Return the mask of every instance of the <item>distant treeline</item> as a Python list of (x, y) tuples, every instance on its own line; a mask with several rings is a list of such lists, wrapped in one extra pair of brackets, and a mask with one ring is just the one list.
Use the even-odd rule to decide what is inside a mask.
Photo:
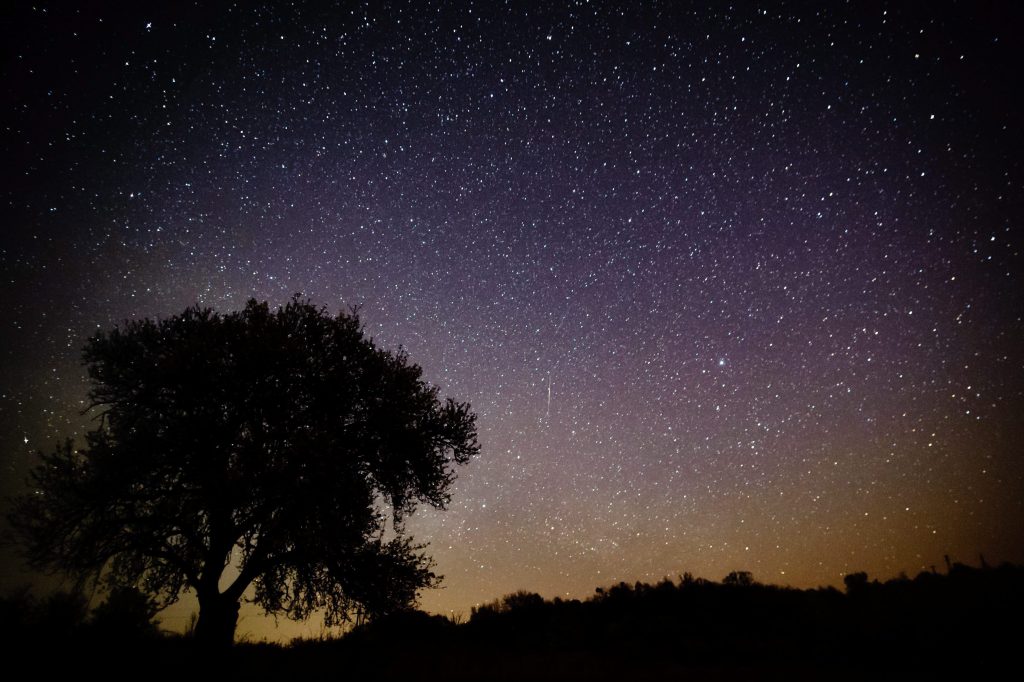
[[(831, 587), (805, 590), (761, 584), (748, 572), (733, 572), (719, 583), (685, 574), (678, 579), (601, 587), (588, 600), (547, 600), (534, 593), (517, 592), (474, 609), (468, 619), (451, 619), (418, 611), (399, 612), (358, 627), (340, 638), (295, 641), (289, 645), (243, 644), (224, 654), (217, 664), (232, 679), (267, 679), (343, 671), (343, 677), (368, 675), (380, 679), (552, 679), (704, 679), (746, 679), (750, 677), (860, 679), (868, 673), (917, 676), (931, 671), (940, 678), (989, 674), (1000, 664), (1020, 668), (1015, 651), (1023, 640), (1024, 566), (974, 567), (952, 563), (944, 573), (931, 572), (879, 582), (860, 572), (846, 576), (844, 592)], [(0, 601), (5, 644), (20, 644), (22, 652), (38, 650), (32, 643), (74, 652), (86, 667), (102, 666), (107, 674), (139, 672), (140, 659), (162, 661), (149, 675), (170, 679), (212, 665), (184, 636), (156, 636), (148, 600), (128, 591), (112, 596), (90, 615), (72, 595), (60, 594), (36, 601), (23, 592)]]
[(684, 574), (678, 581), (664, 580), (656, 584), (623, 583), (601, 590), (587, 600), (546, 600), (534, 593), (518, 592), (473, 610), (468, 622), (458, 625), (440, 617), (411, 612), (359, 628), (343, 640), (365, 650), (400, 640), (428, 640), (486, 651), (575, 652), (704, 666), (723, 664), (746, 666), (802, 664), (850, 669), (894, 663), (915, 668), (966, 664), (980, 668), (1004, 657), (1022, 642), (1024, 611), (1024, 567), (1006, 564), (995, 568), (952, 564), (947, 573), (924, 572), (912, 579), (903, 576), (884, 582), (869, 579), (864, 572), (846, 576), (845, 593), (831, 587), (805, 590), (761, 584), (748, 572), (734, 572), (718, 583)]

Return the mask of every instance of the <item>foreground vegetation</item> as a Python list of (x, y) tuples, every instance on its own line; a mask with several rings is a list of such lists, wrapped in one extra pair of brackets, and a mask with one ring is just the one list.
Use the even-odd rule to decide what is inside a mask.
[(24, 592), (2, 600), (3, 640), (39, 672), (96, 671), (111, 677), (177, 678), (216, 667), (228, 679), (266, 679), (314, 675), (318, 678), (435, 679), (788, 679), (918, 678), (984, 677), (1009, 664), (1011, 672), (1021, 666), (1013, 656), (1024, 632), (1020, 617), (1024, 603), (1024, 567), (974, 568), (954, 563), (946, 573), (928, 572), (879, 583), (862, 574), (847, 575), (845, 592), (830, 588), (803, 590), (758, 584), (749, 573), (733, 573), (720, 583), (689, 576), (652, 585), (620, 583), (585, 600), (547, 600), (523, 591), (478, 608), (464, 624), (416, 611), (400, 612), (361, 626), (339, 639), (295, 641), (289, 645), (241, 644), (212, 658), (186, 637), (158, 634), (143, 596), (122, 591), (88, 616), (82, 600), (66, 593), (35, 601)]

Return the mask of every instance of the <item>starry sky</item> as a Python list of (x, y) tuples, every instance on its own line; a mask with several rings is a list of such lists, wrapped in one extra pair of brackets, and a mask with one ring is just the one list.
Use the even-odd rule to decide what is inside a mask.
[[(279, 305), (299, 291), (333, 311), (360, 304), (368, 332), (384, 347), (404, 346), (444, 394), (470, 402), (477, 413), (483, 453), (460, 472), (449, 511), (420, 510), (408, 529), (430, 544), (446, 587), (422, 595), (428, 611), (468, 614), (471, 606), (517, 589), (584, 598), (598, 585), (693, 573), (715, 579), (741, 569), (764, 581), (804, 587), (835, 583), (857, 569), (885, 578), (953, 560), (1024, 561), (1024, 515), (1021, 227), (1024, 178), (1018, 55), (1024, 15), (1013, 3), (498, 3), (164, 3), (36, 3), (6, 5), (2, 18), (0, 437), (4, 495), (17, 494), (38, 450), (89, 427), (79, 350), (88, 334), (128, 318), (168, 316), (195, 302), (228, 312), (253, 297)], [(318, 624), (286, 625), (245, 610), (239, 633), (271, 638), (318, 632)], [(5, 555), (4, 589), (31, 578)], [(163, 619), (176, 628), (191, 607), (186, 603)]]

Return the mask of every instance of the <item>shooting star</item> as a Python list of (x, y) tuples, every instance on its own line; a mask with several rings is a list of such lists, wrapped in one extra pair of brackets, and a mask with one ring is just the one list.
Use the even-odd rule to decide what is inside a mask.
[(547, 410), (546, 419), (550, 420), (550, 412), (552, 391), (551, 384), (551, 375), (549, 371), (548, 381), (547, 396)]

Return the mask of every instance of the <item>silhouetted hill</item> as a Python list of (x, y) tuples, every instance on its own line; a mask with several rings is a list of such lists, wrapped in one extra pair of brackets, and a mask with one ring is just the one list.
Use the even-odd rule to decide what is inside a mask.
[[(1002, 665), (1020, 668), (1013, 655), (1023, 632), (1019, 617), (1024, 603), (1024, 567), (975, 568), (954, 563), (947, 573), (927, 573), (878, 582), (861, 573), (847, 576), (845, 593), (833, 588), (805, 590), (758, 584), (749, 573), (733, 573), (720, 583), (685, 575), (678, 581), (613, 585), (584, 600), (548, 600), (528, 592), (517, 592), (477, 608), (465, 624), (417, 611), (400, 612), (358, 627), (339, 639), (297, 641), (287, 646), (242, 644), (211, 662), (183, 636), (153, 638), (138, 598), (126, 595), (91, 617), (66, 594), (35, 602), (22, 593), (0, 601), (5, 641), (37, 661), (37, 671), (95, 670), (111, 677), (143, 676), (170, 679), (215, 669), (227, 679), (273, 679), (302, 676), (390, 679), (500, 680), (527, 679), (828, 679), (985, 677)], [(62, 650), (62, 657), (47, 657), (42, 651)]]

